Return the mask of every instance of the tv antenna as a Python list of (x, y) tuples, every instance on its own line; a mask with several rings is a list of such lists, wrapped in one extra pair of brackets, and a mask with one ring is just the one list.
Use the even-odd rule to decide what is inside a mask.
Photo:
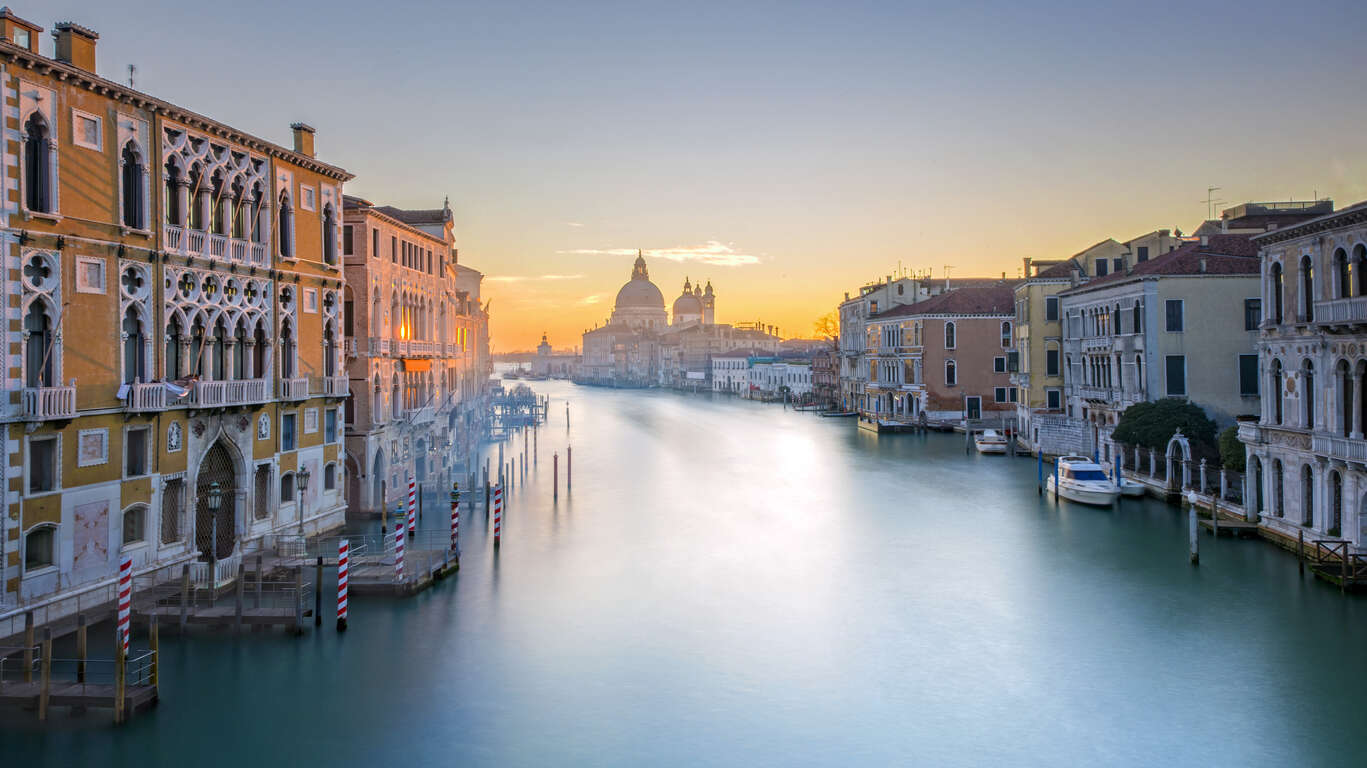
[(127, 68), (128, 72), (128, 83), (130, 88), (135, 87), (135, 78), (136, 68), (134, 64), (129, 64)]
[(1212, 186), (1207, 188), (1207, 197), (1204, 201), (1207, 207), (1207, 220), (1214, 219), (1214, 206), (1225, 202), (1215, 198), (1214, 193), (1222, 189), (1217, 186)]

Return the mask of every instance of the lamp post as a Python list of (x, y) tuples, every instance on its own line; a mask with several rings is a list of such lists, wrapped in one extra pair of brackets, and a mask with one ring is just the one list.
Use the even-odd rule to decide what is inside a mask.
[(218, 514), (222, 501), (222, 491), (219, 483), (215, 480), (210, 486), (207, 495), (207, 503), (211, 516), (211, 539), (210, 543), (211, 583), (216, 587), (217, 543), (218, 535)]
[(301, 537), (301, 546), (304, 533), (304, 495), (309, 483), (310, 473), (306, 467), (296, 472), (296, 482), (299, 496), (298, 505), (299, 534)]

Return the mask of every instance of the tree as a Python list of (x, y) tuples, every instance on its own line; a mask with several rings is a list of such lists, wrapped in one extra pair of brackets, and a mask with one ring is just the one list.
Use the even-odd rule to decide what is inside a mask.
[(1238, 428), (1236, 424), (1220, 433), (1218, 444), (1222, 466), (1233, 471), (1244, 472), (1246, 468), (1246, 455), (1244, 445), (1238, 438)]
[(839, 322), (836, 314), (833, 310), (818, 318), (814, 323), (814, 330), (819, 337), (835, 339), (839, 334)]
[(1216, 426), (1200, 406), (1185, 400), (1174, 398), (1166, 398), (1157, 401), (1136, 403), (1122, 413), (1112, 436), (1118, 442), (1164, 451), (1175, 432), (1180, 429), (1190, 442), (1194, 460), (1219, 457), (1216, 445)]

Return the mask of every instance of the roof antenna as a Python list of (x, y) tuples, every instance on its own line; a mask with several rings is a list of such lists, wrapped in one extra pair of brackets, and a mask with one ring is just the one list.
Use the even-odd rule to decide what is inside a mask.
[(136, 67), (132, 64), (128, 64), (128, 77), (129, 87), (132, 88), (135, 86), (134, 78), (136, 71)]
[(1207, 220), (1214, 219), (1214, 206), (1224, 202), (1215, 198), (1213, 193), (1222, 189), (1217, 186), (1210, 186), (1207, 191), (1207, 197), (1205, 201), (1207, 208)]

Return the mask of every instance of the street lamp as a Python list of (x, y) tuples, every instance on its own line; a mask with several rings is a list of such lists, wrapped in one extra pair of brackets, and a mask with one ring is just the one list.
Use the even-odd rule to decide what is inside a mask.
[(304, 495), (309, 483), (310, 471), (306, 468), (302, 468), (296, 472), (296, 482), (299, 495), (298, 507), (299, 533), (302, 539), (304, 532)]
[(218, 514), (222, 501), (222, 491), (219, 483), (215, 481), (211, 483), (207, 495), (207, 505), (211, 515), (211, 527), (210, 558), (215, 567), (210, 570), (216, 574), (218, 527)]

